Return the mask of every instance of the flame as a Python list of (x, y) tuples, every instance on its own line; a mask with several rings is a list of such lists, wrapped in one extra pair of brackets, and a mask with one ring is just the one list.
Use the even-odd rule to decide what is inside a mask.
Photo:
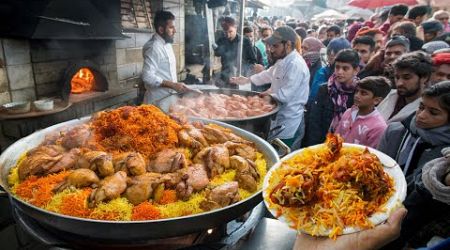
[(71, 82), (71, 93), (77, 94), (91, 91), (93, 88), (95, 84), (95, 79), (93, 74), (89, 68), (82, 68), (72, 77)]

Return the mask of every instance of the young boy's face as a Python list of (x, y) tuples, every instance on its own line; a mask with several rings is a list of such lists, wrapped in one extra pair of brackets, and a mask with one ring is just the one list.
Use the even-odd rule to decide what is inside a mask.
[(356, 76), (359, 70), (357, 66), (357, 68), (355, 68), (349, 63), (342, 62), (336, 61), (335, 64), (335, 68), (336, 80), (340, 83), (344, 84), (348, 84), (352, 83), (354, 76)]
[(373, 96), (375, 95), (371, 91), (358, 87), (357, 86), (356, 91), (354, 97), (354, 104), (360, 109), (372, 108), (379, 104), (381, 102), (382, 98)]

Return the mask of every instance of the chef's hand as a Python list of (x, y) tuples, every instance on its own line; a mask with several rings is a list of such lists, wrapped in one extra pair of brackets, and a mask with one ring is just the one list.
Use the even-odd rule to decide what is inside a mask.
[(178, 92), (179, 93), (183, 93), (191, 90), (187, 85), (181, 82), (163, 82), (162, 86), (170, 88)]
[(241, 76), (237, 77), (231, 77), (230, 79), (230, 83), (233, 84), (241, 85), (250, 83), (251, 82), (249, 78)]
[(363, 250), (374, 249), (378, 249), (392, 241), (398, 237), (400, 233), (402, 220), (406, 216), (407, 210), (402, 207), (395, 211), (384, 224), (381, 224), (371, 229), (350, 234), (339, 236), (334, 240), (327, 237), (315, 237), (301, 233), (297, 235), (297, 238), (293, 250), (301, 249), (313, 249), (317, 250), (330, 249), (334, 250), (349, 249), (359, 249)]
[(260, 64), (255, 64), (253, 67), (254, 74), (255, 73), (259, 73), (265, 70), (264, 66)]

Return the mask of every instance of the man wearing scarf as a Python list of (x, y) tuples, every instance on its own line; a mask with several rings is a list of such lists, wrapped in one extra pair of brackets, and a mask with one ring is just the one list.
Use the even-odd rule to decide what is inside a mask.
[[(318, 39), (313, 37), (308, 37), (302, 41), (302, 55), (305, 61), (306, 62), (310, 72), (310, 76), (314, 76), (317, 71), (321, 66), (321, 59), (320, 50), (325, 47), (322, 42)], [(309, 86), (311, 87), (312, 81), (313, 81), (313, 77), (310, 78)]]
[(356, 76), (359, 71), (359, 63), (360, 59), (358, 53), (350, 49), (344, 49), (337, 54), (334, 62), (335, 71), (329, 79), (328, 82), (321, 85), (316, 99), (311, 105), (308, 116), (309, 118), (306, 125), (306, 130), (305, 139), (303, 143), (304, 146), (308, 146), (318, 144), (323, 142), (330, 127), (332, 127), (339, 122), (343, 113), (353, 105), (353, 96), (355, 91), (358, 78)]

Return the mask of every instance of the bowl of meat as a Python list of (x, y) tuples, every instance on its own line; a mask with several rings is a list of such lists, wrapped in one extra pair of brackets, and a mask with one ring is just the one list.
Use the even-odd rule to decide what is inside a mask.
[(230, 89), (204, 89), (202, 94), (195, 92), (191, 92), (171, 95), (158, 101), (157, 106), (167, 113), (177, 115), (186, 115), (190, 117), (205, 118), (227, 123), (246, 130), (266, 139), (270, 130), (270, 120), (276, 115), (280, 108), (279, 104), (275, 99), (270, 96), (261, 97), (258, 92)]

